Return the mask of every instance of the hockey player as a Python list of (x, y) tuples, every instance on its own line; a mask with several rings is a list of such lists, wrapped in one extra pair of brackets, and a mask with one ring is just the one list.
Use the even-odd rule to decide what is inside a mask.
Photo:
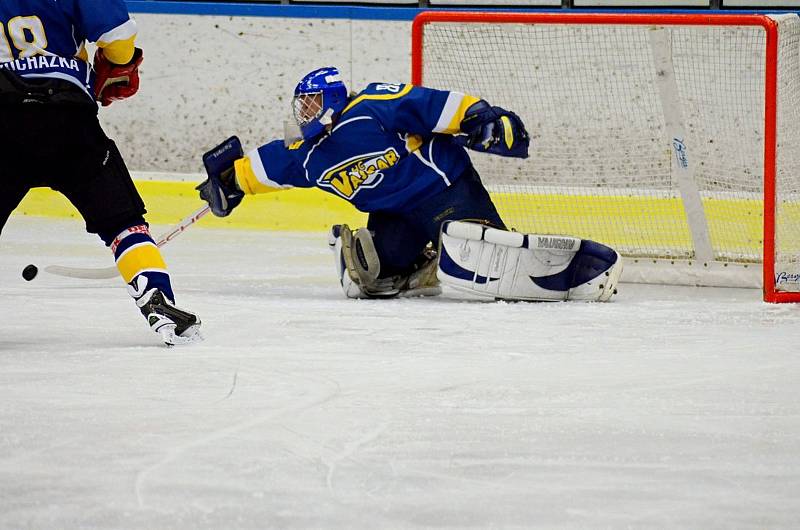
[(235, 136), (205, 155), (215, 169), (198, 188), (216, 216), (227, 216), (246, 195), (296, 187), (318, 187), (350, 202), (358, 209), (369, 214), (367, 227), (352, 231), (345, 224), (332, 227), (329, 242), (336, 255), (337, 270), (343, 290), (351, 298), (386, 298), (402, 295), (422, 295), (439, 293), (438, 281), (493, 298), (520, 300), (607, 300), (612, 294), (622, 266), (618, 253), (606, 246), (570, 237), (528, 235), (508, 231), (471, 162), (465, 148), (501, 156), (527, 158), (530, 139), (520, 118), (514, 113), (462, 93), (401, 84), (374, 83), (350, 98), (336, 68), (328, 67), (312, 71), (301, 80), (294, 92), (293, 112), (303, 138), (293, 143), (275, 140), (244, 155)]
[[(198, 339), (200, 322), (194, 314), (174, 307), (174, 296), (166, 266), (143, 217), (146, 210), (115, 143), (106, 136), (97, 119), (97, 101), (104, 106), (136, 94), (139, 84), (138, 68), (142, 61), (142, 51), (134, 46), (137, 29), (122, 0), (4, 0), (0, 5), (0, 113), (3, 119), (0, 138), (0, 230), (31, 187), (46, 186), (64, 194), (85, 219), (87, 232), (97, 233), (114, 254), (116, 263), (131, 295), (152, 329), (168, 344), (180, 344)], [(85, 44), (86, 40), (98, 44), (91, 68)]]

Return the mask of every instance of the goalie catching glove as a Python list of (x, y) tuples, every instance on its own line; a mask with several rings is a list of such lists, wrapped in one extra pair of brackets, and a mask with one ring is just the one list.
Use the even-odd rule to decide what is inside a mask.
[(133, 96), (139, 90), (139, 74), (138, 70), (143, 60), (143, 51), (139, 48), (135, 48), (133, 56), (129, 62), (121, 65), (111, 62), (106, 56), (102, 48), (98, 48), (94, 56), (93, 68), (95, 72), (95, 99), (104, 106), (108, 106), (113, 102)]
[(522, 121), (516, 114), (498, 107), (492, 107), (485, 100), (480, 100), (468, 108), (460, 125), (461, 132), (467, 136), (456, 136), (456, 141), (462, 145), (473, 150), (510, 157), (521, 158), (528, 158), (530, 139)]
[(203, 161), (208, 177), (205, 181), (195, 188), (200, 192), (200, 198), (208, 203), (213, 214), (218, 217), (226, 217), (240, 203), (244, 195), (236, 183), (234, 164), (236, 160), (243, 157), (243, 151), (240, 141), (237, 136), (232, 136), (222, 143), (204, 154)]

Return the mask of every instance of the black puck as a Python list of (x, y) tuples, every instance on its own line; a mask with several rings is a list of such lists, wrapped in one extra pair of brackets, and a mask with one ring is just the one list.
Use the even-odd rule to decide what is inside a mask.
[(23, 270), (22, 273), (22, 277), (27, 281), (31, 281), (37, 276), (38, 272), (38, 267), (32, 264), (28, 264)]

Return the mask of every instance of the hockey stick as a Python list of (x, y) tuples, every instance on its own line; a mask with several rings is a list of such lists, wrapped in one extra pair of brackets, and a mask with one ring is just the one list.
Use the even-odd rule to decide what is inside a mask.
[[(56, 265), (50, 265), (43, 268), (45, 272), (55, 275), (66, 277), (85, 279), (107, 279), (115, 277), (119, 274), (117, 267), (115, 266), (104, 268), (79, 268)], [(210, 211), (210, 207), (205, 205), (182, 220), (177, 224), (168, 232), (160, 236), (156, 243), (158, 247), (162, 247), (172, 240), (205, 215)]]

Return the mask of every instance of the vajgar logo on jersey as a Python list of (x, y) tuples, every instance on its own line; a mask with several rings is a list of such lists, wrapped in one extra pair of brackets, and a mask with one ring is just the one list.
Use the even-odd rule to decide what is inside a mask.
[(344, 198), (349, 200), (353, 198), (359, 190), (366, 188), (372, 188), (378, 185), (384, 177), (382, 170), (392, 167), (398, 162), (399, 156), (396, 150), (391, 147), (381, 152), (371, 153), (356, 156), (324, 171), (317, 181), (318, 185), (332, 190)]

